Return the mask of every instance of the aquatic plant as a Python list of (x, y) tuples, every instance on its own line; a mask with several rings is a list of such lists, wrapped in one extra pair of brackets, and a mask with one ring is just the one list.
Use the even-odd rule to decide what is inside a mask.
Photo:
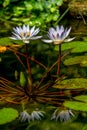
[(33, 26), (30, 30), (30, 26), (28, 25), (22, 25), (24, 26), (20, 27), (13, 28), (13, 33), (12, 31), (13, 35), (11, 38), (11, 39), (16, 40), (24, 40), (22, 41), (27, 44), (31, 41), (28, 40), (35, 40), (40, 38), (43, 36), (36, 36), (39, 32), (39, 28), (35, 29), (35, 26)]
[[(19, 104), (23, 103), (27, 104), (28, 102), (32, 103), (33, 100), (33, 102), (37, 102), (44, 103), (49, 102), (49, 104), (53, 105), (57, 105), (61, 106), (62, 102), (60, 101), (64, 100), (62, 98), (59, 102), (59, 97), (63, 96), (64, 98), (65, 94), (60, 95), (60, 90), (59, 92), (54, 90), (53, 91), (49, 91), (49, 88), (51, 88), (55, 82), (58, 78), (54, 80), (51, 80), (47, 81), (46, 78), (47, 78), (49, 73), (53, 70), (54, 67), (57, 63), (54, 63), (48, 70), (47, 67), (35, 59), (29, 56), (29, 52), (28, 49), (30, 44), (30, 40), (34, 40), (39, 39), (43, 36), (36, 36), (39, 32), (40, 31), (38, 27), (36, 30), (34, 25), (31, 29), (29, 25), (24, 25), (22, 26), (13, 28), (12, 37), (9, 37), (13, 40), (18, 40), (23, 42), (23, 46), (25, 46), (25, 54), (20, 51), (11, 48), (11, 46), (7, 47), (7, 49), (13, 52), (17, 58), (20, 64), (24, 67), (25, 71), (26, 72), (21, 71), (20, 74), (20, 80), (19, 84), (14, 83), (4, 78), (0, 77), (1, 89), (3, 93), (2, 92), (3, 99), (4, 99), (9, 102)], [(63, 26), (56, 26), (56, 31), (54, 28), (50, 28), (48, 34), (49, 38), (51, 39), (50, 42), (52, 42), (55, 44), (61, 45), (62, 42), (66, 41), (70, 41), (74, 39), (74, 38), (67, 39), (65, 38), (69, 35), (71, 28), (65, 30)], [(30, 61), (33, 61), (45, 69), (46, 72), (39, 81), (37, 85), (34, 84), (32, 70)], [(20, 115), (21, 120), (23, 121), (27, 120), (30, 121), (36, 119), (41, 119), (40, 115), (41, 116), (44, 116), (38, 111), (34, 111), (30, 114), (29, 114), (25, 111), (23, 111)], [(25, 61), (24, 63), (20, 57), (21, 56), (26, 59), (26, 63)], [(59, 60), (58, 62), (58, 67), (60, 66)], [(47, 40), (42, 40), (45, 42), (47, 42)], [(10, 96), (10, 98), (5, 98), (8, 96)], [(63, 58), (59, 56), (61, 59)], [(58, 70), (59, 72), (59, 67)], [(60, 53), (59, 54), (60, 56)]]
[(59, 7), (63, 4), (63, 0), (49, 0), (51, 1), (43, 0), (45, 1), (41, 0), (31, 0), (27, 1), (29, 0), (22, 1), (16, 0), (17, 1), (11, 0), (12, 1), (8, 0), (3, 0), (5, 1), (1, 1), (0, 4), (1, 8), (0, 11), (1, 16), (0, 20), (3, 22), (4, 21), (6, 21), (7, 24), (11, 23), (12, 25), (12, 23), (22, 25), (22, 23), (32, 25), (30, 26), (38, 25), (36, 26), (41, 26), (43, 28), (45, 27), (46, 29), (46, 24), (49, 25), (51, 21), (54, 24), (56, 24), (56, 22), (60, 16)]
[[(63, 70), (61, 66), (61, 62), (62, 60), (64, 64), (69, 66), (69, 65), (83, 63), (82, 60), (87, 58), (86, 54), (85, 57), (81, 56), (80, 57), (78, 61), (78, 57), (66, 59), (65, 58), (70, 52), (77, 51), (75, 50), (77, 47), (78, 52), (85, 51), (87, 50), (83, 48), (79, 49), (79, 45), (81, 47), (83, 43), (78, 44), (80, 43), (77, 42), (77, 46), (76, 47), (76, 42), (72, 42), (71, 44), (70, 40), (71, 41), (76, 37), (70, 38), (66, 38), (70, 35), (71, 28), (64, 28), (64, 26), (57, 26), (54, 28), (50, 28), (47, 35), (50, 39), (45, 39), (40, 35), (36, 35), (41, 32), (40, 31), (38, 27), (35, 30), (35, 26), (31, 27), (28, 25), (24, 25), (22, 26), (18, 26), (14, 28), (13, 27), (12, 37), (10, 37), (11, 41), (7, 40), (7, 42), (7, 46), (5, 42), (5, 46), (1, 47), (1, 51), (5, 56), (5, 51), (7, 51), (6, 56), (10, 55), (11, 59), (8, 60), (8, 64), (13, 63), (14, 65), (14, 74), (15, 80), (11, 81), (10, 82), (11, 78), (7, 79), (2, 77), (0, 77), (0, 101), (9, 102), (9, 103), (18, 105), (18, 104), (22, 106), (22, 110), (19, 111), (19, 119), (21, 123), (24, 122), (29, 122), (43, 119), (44, 115), (47, 111), (51, 113), (55, 108), (55, 110), (52, 115), (49, 119), (59, 121), (57, 120), (64, 121), (64, 122), (69, 121), (73, 116), (74, 118), (73, 110), (78, 111), (87, 111), (87, 103), (86, 105), (87, 100), (87, 96), (85, 95), (79, 95), (82, 97), (78, 97), (78, 96), (83, 90), (87, 91), (86, 84), (87, 84), (87, 80), (84, 78), (78, 78), (66, 79), (66, 75), (63, 75), (62, 72)], [(42, 56), (40, 52), (37, 56), (36, 53), (39, 46), (36, 50), (33, 45), (38, 46), (38, 45), (43, 48), (43, 44), (48, 45), (46, 49), (53, 44), (46, 44), (43, 42), (52, 43), (53, 43), (54, 50), (58, 50), (55, 53), (58, 60), (56, 61), (55, 62), (55, 58), (50, 61), (49, 67), (45, 62), (46, 59), (47, 62), (47, 56), (53, 57), (49, 55), (51, 53), (48, 53), (43, 55)], [(42, 44), (32, 44), (32, 42), (36, 42), (36, 40), (40, 40), (41, 39)], [(45, 57), (45, 60), (40, 61), (41, 56)], [(70, 42), (66, 45), (67, 44), (62, 44), (65, 42)], [(84, 44), (84, 48), (87, 47), (87, 44)], [(62, 51), (65, 51), (62, 56)], [(43, 106), (40, 108), (39, 104)], [(20, 65), (16, 67), (16, 63), (17, 65), (19, 64)], [(54, 55), (53, 51), (52, 49), (52, 54)], [(74, 99), (79, 101), (73, 101)], [(10, 41), (12, 43), (8, 44)], [(82, 106), (78, 108), (81, 104)], [(39, 50), (40, 50), (41, 53), (41, 47)], [(61, 69), (61, 73), (60, 75), (60, 71)], [(7, 65), (10, 66), (12, 65)], [(50, 107), (47, 106), (49, 105)], [(35, 109), (38, 108), (40, 109)]]
[(73, 40), (74, 39), (75, 39), (75, 37), (73, 38), (68, 38), (67, 40), (67, 37), (69, 34), (71, 30), (71, 26), (68, 30), (67, 27), (65, 30), (63, 26), (57, 26), (54, 28), (50, 28), (47, 35), (48, 36), (50, 40), (45, 40), (45, 39), (42, 41), (49, 43), (53, 43), (55, 45), (59, 45), (59, 49), (58, 54), (59, 52), (58, 57), (59, 57), (58, 60), (58, 65), (57, 74), (60, 78), (60, 74), (61, 60), (61, 44), (64, 42), (69, 42)]

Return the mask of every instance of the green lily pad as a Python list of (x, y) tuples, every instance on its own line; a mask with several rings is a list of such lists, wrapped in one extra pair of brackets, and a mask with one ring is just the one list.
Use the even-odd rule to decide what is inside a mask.
[(63, 104), (64, 106), (70, 109), (76, 110), (79, 111), (83, 111), (87, 112), (87, 103), (80, 102), (74, 101), (65, 101)]
[[(86, 52), (87, 50), (87, 42), (85, 41), (73, 41), (71, 42), (62, 44), (62, 51), (70, 49), (72, 49), (71, 52), (73, 53)], [(55, 46), (55, 50), (59, 51), (58, 50), (58, 46)]]
[(5, 38), (0, 38), (0, 45), (3, 46), (9, 46), (13, 44), (13, 43), (21, 45), (25, 45), (24, 44), (22, 40), (13, 40), (8, 37), (3, 37)]
[(79, 101), (86, 102), (87, 102), (87, 95), (81, 95), (80, 96), (76, 96), (73, 98)]
[(64, 64), (67, 65), (71, 65), (80, 64), (82, 66), (87, 66), (87, 56), (74, 56), (76, 57), (69, 58), (64, 61)]
[(11, 38), (5, 37), (4, 38), (0, 38), (0, 45), (3, 46), (7, 46), (12, 44), (11, 40), (9, 39)]
[(87, 89), (87, 79), (83, 78), (73, 78), (71, 79), (66, 79), (59, 82), (59, 80), (55, 85), (54, 83), (53, 88), (66, 89), (84, 89), (82, 88)]
[(4, 109), (0, 109), (0, 125), (2, 125), (10, 122), (14, 120), (18, 117), (18, 111), (12, 108), (2, 108)]

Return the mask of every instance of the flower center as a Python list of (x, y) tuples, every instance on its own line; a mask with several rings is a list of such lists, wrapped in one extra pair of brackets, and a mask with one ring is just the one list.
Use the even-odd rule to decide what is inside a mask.
[(53, 43), (56, 44), (62, 44), (63, 40), (54, 40)]
[(27, 37), (33, 35), (29, 32), (24, 32), (20, 33), (21, 38), (25, 39), (24, 38), (26, 39)]

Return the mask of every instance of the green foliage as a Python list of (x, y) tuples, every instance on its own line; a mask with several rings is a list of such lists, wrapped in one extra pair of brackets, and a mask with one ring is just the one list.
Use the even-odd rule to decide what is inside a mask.
[(73, 98), (79, 101), (86, 102), (87, 104), (87, 95), (78, 95), (80, 96), (76, 96)]
[(76, 56), (69, 58), (64, 61), (63, 63), (66, 65), (71, 65), (80, 64), (82, 66), (87, 66), (87, 56)]
[(14, 43), (13, 40), (12, 41), (9, 37), (2, 37), (4, 38), (0, 38), (0, 45), (3, 46), (10, 46), (14, 44), (24, 45), (24, 43), (23, 42), (18, 40), (14, 40)]
[(10, 0), (4, 0), (3, 5), (3, 7), (5, 7), (9, 5), (10, 4)]
[(1, 125), (11, 122), (17, 118), (18, 116), (18, 111), (12, 108), (2, 108), (4, 109), (0, 109), (0, 125)]
[(83, 78), (74, 78), (70, 79), (66, 79), (59, 82), (59, 81), (52, 87), (56, 88), (67, 89), (78, 89), (82, 88), (87, 89), (87, 79)]
[(10, 39), (11, 38), (6, 37), (4, 38), (0, 38), (0, 45), (5, 46), (11, 45), (12, 43)]
[[(85, 41), (73, 41), (71, 42), (62, 44), (62, 51), (66, 51), (65, 50), (71, 49), (71, 53), (77, 53), (86, 52), (87, 50), (87, 42)], [(58, 50), (58, 46), (55, 46), (55, 50), (59, 51)]]
[(87, 103), (80, 102), (76, 101), (65, 101), (63, 104), (64, 106), (70, 109), (71, 109), (78, 111), (83, 111), (87, 112)]
[(58, 19), (60, 15), (59, 11), (59, 7), (63, 4), (63, 0), (52, 0), (48, 1), (44, 0), (27, 0), (23, 1), (23, 0), (22, 1), (16, 0), (17, 1), (13, 0), (5, 0), (1, 2), (0, 1), (0, 6), (2, 6), (1, 11), (0, 9), (0, 14), (1, 18), (0, 19), (5, 21), (6, 19), (6, 21), (10, 20), (12, 21), (9, 21), (14, 23), (14, 22), (18, 24), (18, 23), (20, 24), (21, 22), (27, 24), (32, 25), (30, 26), (36, 25), (46, 27), (46, 24), (50, 23), (51, 21), (54, 25)]

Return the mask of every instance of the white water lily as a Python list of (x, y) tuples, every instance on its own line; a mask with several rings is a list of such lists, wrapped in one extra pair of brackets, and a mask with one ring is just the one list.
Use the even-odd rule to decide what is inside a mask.
[(50, 39), (43, 39), (43, 41), (49, 43), (60, 44), (64, 42), (68, 42), (74, 40), (72, 39), (76, 39), (74, 38), (76, 37), (70, 38), (67, 39), (68, 36), (71, 30), (71, 26), (68, 30), (67, 27), (65, 30), (63, 26), (59, 26), (61, 27), (57, 26), (54, 28), (50, 28), (47, 35), (49, 38)]
[(64, 121), (65, 122), (70, 120), (72, 115), (74, 117), (75, 116), (71, 110), (61, 110), (59, 113), (58, 109), (56, 109), (53, 114), (51, 118), (52, 121), (53, 119), (57, 121), (59, 119), (62, 123)]
[(36, 109), (34, 112), (33, 110), (31, 114), (29, 113), (25, 110), (24, 111), (20, 113), (19, 120), (22, 122), (28, 121), (28, 122), (36, 120), (41, 120), (43, 118), (41, 117), (45, 117), (44, 116), (43, 112), (40, 111)]
[(38, 27), (36, 30), (34, 25), (31, 29), (29, 25), (24, 25), (21, 27), (17, 27), (13, 28), (13, 33), (12, 31), (13, 35), (12, 37), (9, 37), (14, 40), (21, 40), (25, 43), (29, 43), (29, 40), (35, 40), (40, 38), (43, 36), (36, 36), (40, 30), (39, 29)]

